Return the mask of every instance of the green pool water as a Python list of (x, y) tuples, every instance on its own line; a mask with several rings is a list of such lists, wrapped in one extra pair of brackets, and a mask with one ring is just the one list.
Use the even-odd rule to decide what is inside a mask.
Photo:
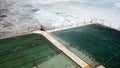
[[(74, 62), (61, 52), (51, 43), (45, 38), (41, 35), (37, 34), (30, 34), (26, 35), (15, 37), (5, 39), (1, 39), (0, 42), (0, 68), (32, 68), (33, 66), (37, 66), (39, 68), (67, 68), (65, 67), (69, 65), (69, 68), (76, 68), (77, 66), (78, 65), (74, 63)], [(54, 64), (50, 64), (50, 62), (52, 63)]]
[(70, 50), (78, 56), (83, 60), (89, 64), (93, 67), (100, 65), (104, 65), (107, 68), (119, 68), (120, 66), (120, 31), (118, 31), (114, 29), (109, 28), (99, 24), (91, 24), (93, 25), (89, 25), (76, 28), (68, 29), (54, 32), (50, 33), (50, 34), (60, 42), (63, 44)]

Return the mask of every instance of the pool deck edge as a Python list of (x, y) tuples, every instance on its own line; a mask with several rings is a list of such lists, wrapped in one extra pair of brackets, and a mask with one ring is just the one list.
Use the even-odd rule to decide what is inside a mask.
[(63, 30), (75, 28), (88, 25), (94, 24), (98, 24), (96, 23), (90, 23), (86, 24), (82, 24), (77, 26), (69, 27), (60, 28), (52, 30), (45, 31), (48, 32), (54, 32)]

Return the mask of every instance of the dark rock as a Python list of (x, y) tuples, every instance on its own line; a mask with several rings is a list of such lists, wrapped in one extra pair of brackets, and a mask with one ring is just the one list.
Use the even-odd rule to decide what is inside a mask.
[(0, 15), (1, 18), (3, 18), (7, 17), (7, 15)]

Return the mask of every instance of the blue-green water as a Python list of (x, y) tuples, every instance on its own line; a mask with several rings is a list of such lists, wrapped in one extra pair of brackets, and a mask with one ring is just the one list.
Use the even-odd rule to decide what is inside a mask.
[[(99, 65), (99, 64), (103, 65), (107, 68), (116, 68), (120, 67), (119, 64), (120, 66), (120, 32), (116, 30), (110, 28), (97, 24), (92, 24), (94, 25), (89, 25), (77, 28), (70, 29), (54, 32), (50, 34), (56, 38), (56, 39), (62, 43), (69, 49), (81, 58), (86, 62), (88, 62), (88, 64), (89, 64), (94, 67), (95, 66)], [(76, 49), (80, 52), (81, 52), (87, 56), (92, 60), (92, 62), (96, 64), (96, 65), (89, 63), (90, 62), (89, 61), (85, 59), (88, 59), (84, 57), (84, 58), (81, 57), (82, 55), (81, 56), (73, 50), (72, 51), (71, 47)]]
[[(0, 42), (0, 68), (32, 68), (34, 66), (38, 66), (38, 68), (56, 68), (54, 67), (58, 68), (62, 68), (67, 66), (65, 65), (72, 65), (72, 68), (74, 68), (78, 65), (76, 64), (71, 60), (67, 57), (58, 49), (44, 37), (42, 35), (36, 34), (29, 34), (27, 35), (26, 35), (15, 37), (5, 39), (1, 39)], [(55, 60), (57, 59), (63, 59), (61, 60)], [(52, 62), (54, 64), (48, 64)], [(62, 63), (60, 62), (64, 62), (64, 64)], [(59, 67), (56, 66), (60, 65), (59, 66)]]

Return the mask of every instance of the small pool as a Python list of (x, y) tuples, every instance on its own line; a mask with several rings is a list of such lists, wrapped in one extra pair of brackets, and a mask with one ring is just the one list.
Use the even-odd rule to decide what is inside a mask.
[(64, 68), (68, 67), (71, 68), (75, 68), (79, 65), (76, 64), (70, 59), (60, 51), (51, 43), (45, 38), (41, 35), (37, 34), (29, 34), (27, 35), (26, 35), (15, 37), (5, 39), (1, 39), (0, 42), (0, 68), (33, 68), (31, 67), (36, 66), (38, 68)]

